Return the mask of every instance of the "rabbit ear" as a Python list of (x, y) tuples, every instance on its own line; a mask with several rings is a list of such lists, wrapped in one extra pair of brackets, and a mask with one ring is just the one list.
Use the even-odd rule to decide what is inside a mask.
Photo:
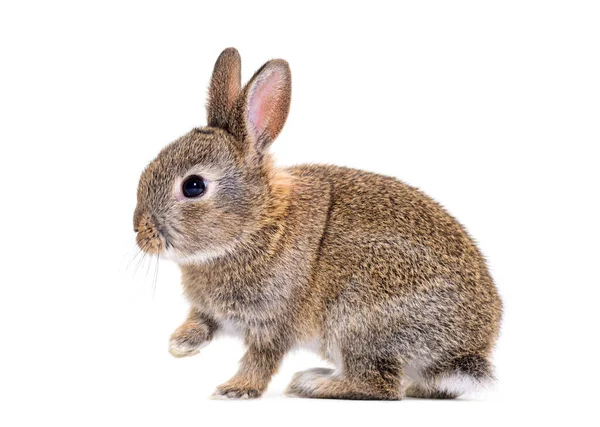
[(244, 89), (237, 104), (232, 121), (232, 130), (235, 135), (246, 144), (250, 144), (259, 154), (264, 152), (279, 134), (283, 127), (288, 115), (291, 99), (291, 72), (287, 62), (280, 59), (268, 61), (255, 74)]
[(227, 48), (219, 56), (215, 64), (211, 80), (209, 91), (207, 107), (207, 122), (208, 126), (228, 128), (228, 119), (233, 106), (241, 90), (241, 59), (238, 51), (234, 48)]

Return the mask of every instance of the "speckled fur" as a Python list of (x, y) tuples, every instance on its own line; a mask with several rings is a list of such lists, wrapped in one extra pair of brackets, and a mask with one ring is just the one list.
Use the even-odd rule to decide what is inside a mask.
[[(464, 391), (451, 389), (453, 383), (483, 385), (493, 378), (490, 356), (499, 331), (502, 305), (484, 259), (465, 229), (436, 202), (416, 189), (390, 177), (336, 166), (304, 165), (284, 169), (274, 168), (267, 150), (285, 123), (291, 98), (291, 75), (286, 61), (274, 60), (264, 65), (243, 89), (240, 83), (240, 58), (232, 48), (223, 51), (216, 64), (209, 92), (208, 127), (196, 129), (165, 148), (141, 175), (134, 221), (139, 247), (151, 253), (167, 253), (180, 264), (184, 291), (192, 307), (187, 321), (172, 335), (171, 350), (177, 357), (192, 354), (225, 327), (238, 330), (248, 347), (237, 374), (214, 394), (230, 398), (260, 397), (287, 351), (295, 346), (316, 339), (322, 356), (333, 363), (337, 370), (314, 369), (296, 374), (287, 391), (290, 395), (320, 398), (399, 399), (405, 396), (452, 399)], [(191, 170), (205, 172), (210, 178), (206, 197), (181, 201), (174, 197), (178, 184)]]

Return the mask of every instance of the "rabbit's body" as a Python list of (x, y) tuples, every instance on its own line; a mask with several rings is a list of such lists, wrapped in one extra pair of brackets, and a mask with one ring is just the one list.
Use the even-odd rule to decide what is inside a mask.
[[(469, 386), (490, 379), (490, 371), (455, 372), (451, 369), (455, 359), (472, 355), (486, 359), (498, 332), (500, 302), (481, 255), (461, 226), (436, 203), (419, 191), (391, 178), (341, 167), (309, 165), (296, 167), (279, 172), (282, 200), (273, 201), (280, 216), (247, 244), (228, 254), (199, 265), (194, 264), (182, 266), (185, 293), (196, 309), (215, 319), (225, 332), (235, 331), (252, 340), (276, 343), (283, 351), (307, 343), (343, 371), (346, 363), (394, 365), (390, 370), (397, 387), (388, 397), (398, 396), (403, 386), (423, 383), (425, 391), (459, 394)], [(442, 377), (462, 374), (464, 384), (452, 385), (447, 381), (441, 391), (437, 387)], [(304, 374), (290, 388), (290, 392), (302, 394), (309, 385)], [(402, 367), (413, 377), (402, 378)]]
[[(341, 167), (308, 165), (276, 170), (260, 147), (242, 145), (239, 152), (231, 147), (248, 138), (257, 145), (269, 131), (275, 136), (283, 125), (276, 116), (259, 132), (262, 111), (279, 111), (272, 104), (253, 113), (255, 98), (274, 88), (261, 102), (279, 102), (289, 80), (281, 63), (266, 64), (227, 110), (225, 100), (212, 98), (209, 107), (209, 120), (221, 125), (194, 131), (167, 147), (148, 168), (141, 182), (135, 221), (140, 245), (167, 251), (177, 250), (185, 293), (192, 306), (188, 320), (172, 335), (171, 352), (179, 356), (194, 354), (218, 332), (237, 332), (249, 347), (237, 375), (217, 390), (217, 395), (229, 397), (256, 397), (262, 393), (286, 352), (297, 346), (310, 346), (335, 366), (336, 370), (314, 369), (296, 374), (287, 391), (291, 394), (308, 397), (372, 399), (397, 399), (407, 395), (418, 397), (454, 397), (493, 379), (489, 357), (498, 334), (502, 305), (482, 256), (461, 225), (438, 204), (418, 190), (389, 177)], [(214, 175), (207, 186), (216, 188), (197, 201), (179, 200), (179, 179), (199, 170)], [(237, 52), (227, 50), (216, 64), (211, 93), (218, 93), (219, 84), (233, 94), (230, 69), (236, 67)], [(218, 210), (221, 221), (209, 228), (201, 221)], [(155, 183), (166, 180), (169, 184), (157, 191)]]

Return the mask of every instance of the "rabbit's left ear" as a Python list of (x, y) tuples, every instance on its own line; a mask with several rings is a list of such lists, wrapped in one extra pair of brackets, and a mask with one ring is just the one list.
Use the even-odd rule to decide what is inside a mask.
[(246, 147), (260, 154), (264, 153), (280, 133), (287, 119), (291, 100), (291, 71), (287, 62), (280, 59), (268, 61), (259, 69), (245, 87), (237, 102), (230, 123), (230, 129)]
[(240, 94), (241, 88), (241, 59), (238, 51), (234, 48), (227, 48), (221, 53), (216, 62), (214, 68), (209, 89), (209, 93), (207, 107), (207, 122), (208, 126), (219, 127), (224, 129), (228, 129), (228, 119), (235, 102)]

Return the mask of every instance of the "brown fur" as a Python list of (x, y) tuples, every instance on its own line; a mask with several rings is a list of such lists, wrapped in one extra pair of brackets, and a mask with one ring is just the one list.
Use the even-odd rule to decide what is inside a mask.
[[(336, 365), (337, 371), (318, 369), (297, 373), (287, 391), (293, 395), (318, 398), (399, 399), (404, 396), (446, 398), (458, 395), (440, 388), (440, 379), (454, 374), (478, 384), (493, 377), (489, 360), (499, 329), (502, 306), (484, 259), (464, 228), (429, 196), (395, 179), (362, 171), (333, 166), (306, 165), (283, 169), (274, 168), (267, 150), (284, 125), (291, 98), (291, 75), (286, 61), (271, 60), (258, 71), (243, 90), (239, 91), (239, 56), (234, 49), (226, 49), (215, 65), (208, 106), (210, 127), (194, 130), (165, 148), (141, 175), (134, 221), (140, 247), (150, 253), (170, 253), (181, 266), (184, 291), (192, 306), (189, 318), (171, 337), (177, 356), (192, 354), (218, 332), (232, 327), (242, 335), (248, 349), (235, 376), (217, 389), (216, 395), (238, 398), (261, 396), (286, 352), (296, 345), (315, 339), (320, 343), (320, 354)], [(178, 183), (192, 171), (209, 177), (206, 196), (196, 199), (177, 199)], [(232, 104), (231, 95), (239, 92), (238, 98)], [(225, 121), (224, 108), (230, 108)]]

